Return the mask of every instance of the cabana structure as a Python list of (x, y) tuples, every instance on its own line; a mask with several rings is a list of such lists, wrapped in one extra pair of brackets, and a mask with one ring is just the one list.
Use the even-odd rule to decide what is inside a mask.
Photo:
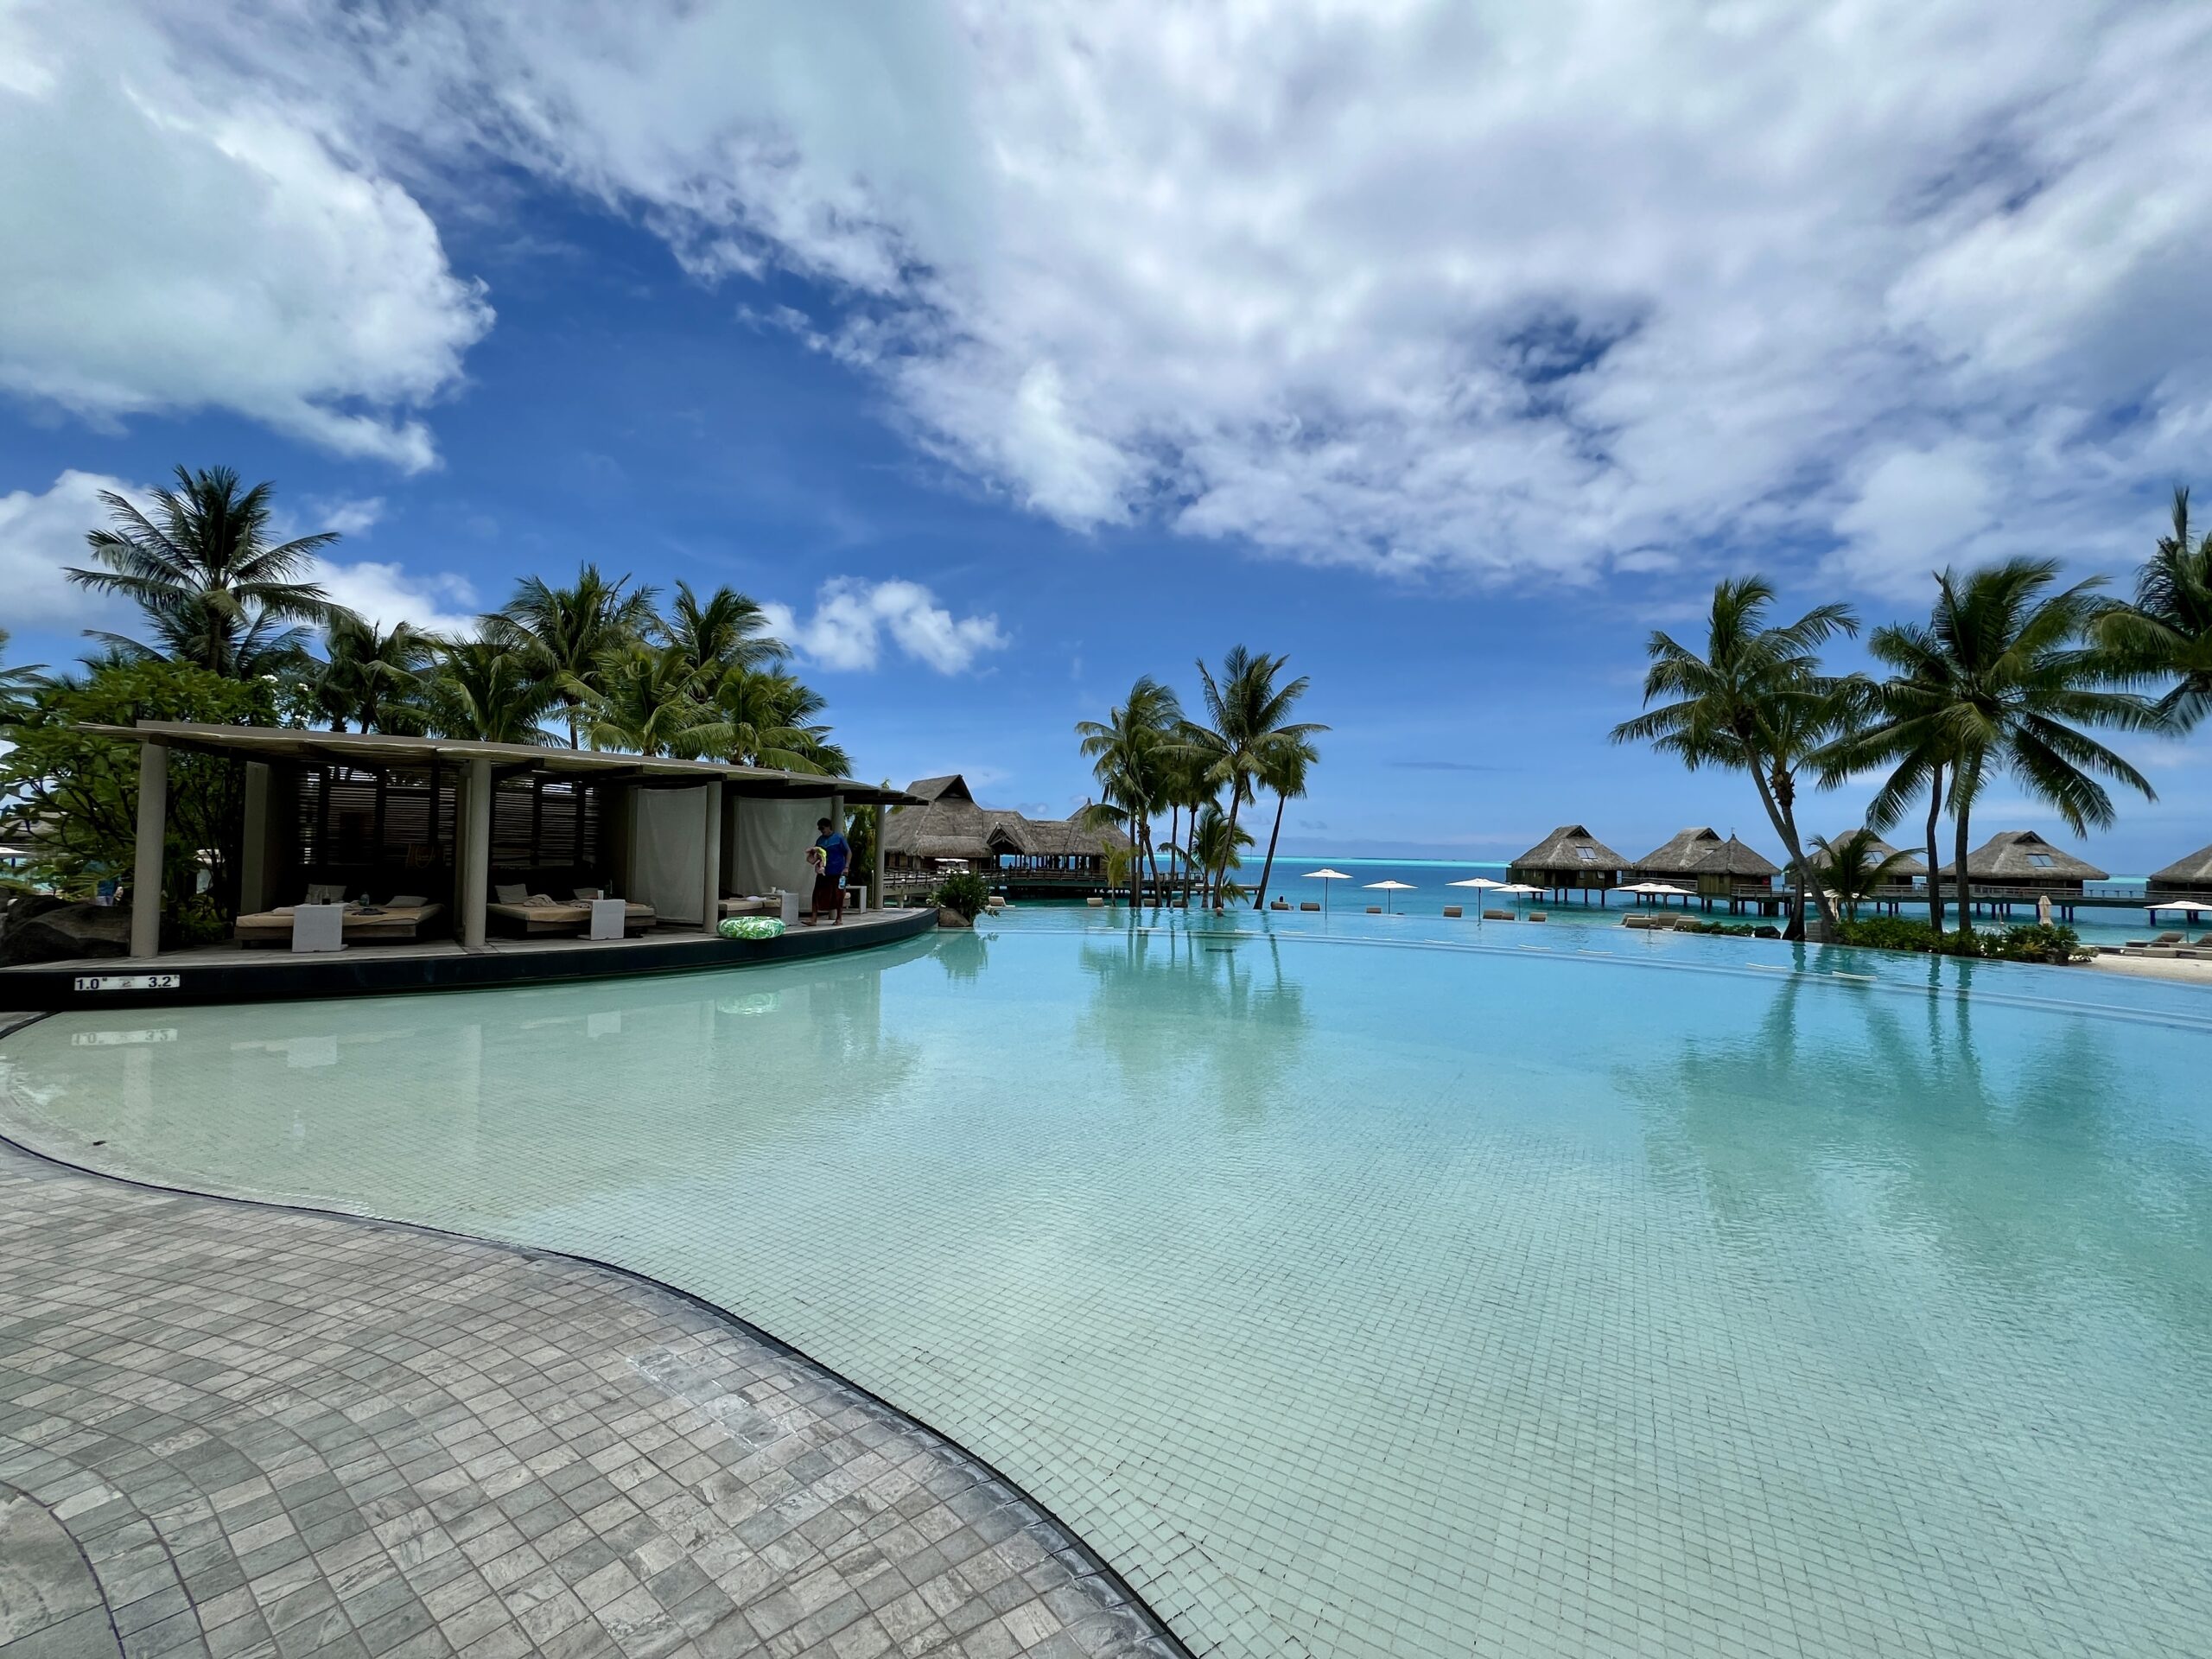
[(2160, 898), (2212, 898), (2212, 845), (2208, 845), (2148, 876), (2145, 895), (2153, 899)]
[[(1927, 875), (1927, 866), (1913, 854), (1903, 854), (1904, 861), (1890, 872), (1891, 879), (1895, 885), (1904, 886)], [(1877, 838), (1872, 844), (1872, 860), (1877, 864), (1900, 854), (1901, 849)], [(1807, 859), (1816, 873), (1826, 869), (1827, 861), (1824, 854), (1817, 846), (1808, 846)]]
[(1746, 902), (1755, 905), (1762, 914), (1779, 906), (1773, 883), (1781, 868), (1732, 835), (1724, 839), (1711, 827), (1698, 826), (1683, 829), (1659, 848), (1628, 867), (1637, 880), (1664, 882), (1690, 890), (1710, 909), (1715, 900), (1726, 901), (1733, 911)]
[(883, 840), (887, 878), (913, 883), (931, 881), (950, 869), (976, 870), (1022, 887), (1062, 890), (1103, 887), (1109, 850), (1129, 846), (1128, 838), (1112, 827), (1091, 828), (1075, 817), (1062, 820), (1033, 819), (1014, 810), (982, 806), (961, 774), (915, 780), (905, 793), (917, 803), (887, 815)]
[[(169, 753), (173, 748), (230, 759), (244, 766), (244, 815), (239, 850), (241, 943), (257, 931), (291, 935), (276, 912), (306, 901), (371, 900), (377, 915), (347, 915), (344, 942), (452, 937), (467, 950), (481, 949), (496, 920), (518, 924), (509, 931), (585, 931), (593, 898), (623, 899), (625, 931), (673, 926), (711, 933), (729, 896), (804, 889), (818, 817), (842, 823), (849, 805), (902, 805), (914, 798), (874, 785), (714, 762), (454, 740), (190, 723), (143, 722), (86, 729), (141, 747), (137, 837), (131, 896), (131, 957), (158, 954)], [(566, 911), (556, 928), (548, 910)]]
[(1625, 859), (1598, 840), (1581, 824), (1559, 826), (1544, 840), (1511, 861), (1508, 879), (1562, 897), (1573, 892), (1596, 893), (1602, 905), (1609, 891), (1619, 885)]
[[(2009, 913), (2013, 904), (2048, 895), (2059, 904), (2062, 913), (2070, 918), (2073, 908), (2063, 900), (2083, 897), (2085, 882), (2109, 880), (2108, 873), (2049, 842), (2035, 831), (2001, 831), (1968, 855), (1967, 863), (1969, 902), (1998, 913)], [(1955, 878), (1956, 860), (1940, 868), (1938, 877), (1948, 881)]]

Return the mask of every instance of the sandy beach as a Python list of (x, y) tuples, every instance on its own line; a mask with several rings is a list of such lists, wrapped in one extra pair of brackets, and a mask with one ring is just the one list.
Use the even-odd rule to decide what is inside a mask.
[(2212, 962), (2190, 960), (2130, 957), (2100, 954), (2090, 965), (2100, 970), (2135, 976), (2157, 978), (2212, 987)]

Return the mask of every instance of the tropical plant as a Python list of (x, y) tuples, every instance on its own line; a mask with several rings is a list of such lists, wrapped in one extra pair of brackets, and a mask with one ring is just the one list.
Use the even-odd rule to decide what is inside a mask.
[(1236, 823), (1233, 810), (1225, 813), (1217, 802), (1207, 802), (1196, 811), (1187, 847), (1175, 850), (1195, 870), (1217, 909), (1229, 900), (1243, 899), (1246, 891), (1230, 877), (1242, 868), (1242, 852), (1255, 844), (1254, 836)]
[[(1209, 789), (1229, 791), (1226, 836), (1235, 845), (1242, 807), (1254, 800), (1255, 782), (1267, 769), (1281, 764), (1283, 752), (1329, 728), (1315, 722), (1293, 722), (1288, 716), (1310, 684), (1304, 676), (1279, 687), (1275, 681), (1288, 658), (1251, 652), (1240, 644), (1225, 653), (1218, 679), (1203, 661), (1198, 662), (1204, 721), (1183, 725), (1181, 741), (1201, 759)], [(1222, 909), (1227, 896), (1217, 881), (1211, 899), (1214, 909)]]
[(417, 732), (423, 728), (423, 676), (435, 663), (437, 640), (402, 620), (387, 630), (348, 612), (334, 618), (325, 630), (325, 658), (309, 672), (313, 697), (318, 711), (342, 733), (352, 721), (363, 732)]
[(940, 880), (932, 893), (931, 901), (937, 908), (951, 910), (970, 923), (987, 907), (990, 892), (988, 882), (982, 874), (971, 871), (958, 871), (947, 875)]
[[(0, 757), (0, 795), (7, 822), (31, 831), (22, 837), (34, 851), (28, 873), (35, 884), (66, 894), (84, 893), (102, 878), (129, 879), (136, 861), (138, 746), (92, 734), (88, 726), (130, 726), (142, 720), (267, 724), (272, 717), (270, 688), (262, 681), (238, 681), (190, 664), (145, 660), (115, 660), (94, 665), (82, 680), (58, 679), (37, 689)], [(203, 868), (209, 875), (211, 913), (226, 918), (235, 911), (245, 769), (236, 760), (172, 750), (163, 863), (166, 923), (174, 929), (194, 895)]]
[(329, 531), (272, 545), (268, 541), (274, 486), (266, 481), (242, 490), (237, 472), (225, 467), (193, 471), (176, 467), (177, 488), (154, 493), (150, 514), (116, 492), (101, 492), (113, 527), (89, 532), (86, 540), (98, 569), (66, 568), (67, 577), (80, 586), (130, 599), (143, 611), (151, 626), (152, 644), (98, 630), (86, 631), (130, 658), (184, 662), (232, 678), (252, 677), (302, 651), (302, 627), (328, 624), (340, 611), (311, 576), (318, 553), (340, 538)]
[(2145, 730), (2166, 724), (2155, 708), (2134, 693), (2108, 689), (2114, 671), (2108, 656), (2086, 642), (2105, 612), (2095, 578), (2054, 593), (2060, 569), (2056, 561), (2021, 558), (1976, 569), (1962, 578), (1948, 570), (1937, 576), (1937, 597), (1930, 623), (1886, 626), (1870, 639), (1870, 649), (1916, 689), (1913, 714), (1896, 725), (1891, 741), (1904, 751), (1948, 755), (1953, 770), (1948, 796), (1955, 836), (1955, 894), (1962, 932), (1971, 914), (1967, 864), (1973, 807), (1991, 777), (2007, 772), (2031, 798), (2048, 804), (2076, 835), (2113, 824), (2116, 813), (2099, 776), (2120, 781), (2155, 800), (2152, 784), (2122, 757), (2088, 735), (2085, 728)]
[(2196, 537), (2191, 527), (2189, 489), (2177, 486), (2172, 502), (2172, 533), (2159, 539), (2156, 551), (2138, 573), (2133, 603), (2112, 607), (2099, 617), (2094, 632), (2120, 670), (2130, 675), (2174, 680), (2156, 706), (2160, 717), (2176, 730), (2188, 730), (2212, 713), (2212, 532)]
[(1643, 689), (1648, 712), (1612, 729), (1614, 743), (1643, 742), (1680, 759), (1689, 771), (1710, 765), (1750, 772), (1766, 814), (1789, 856), (1794, 891), (1790, 934), (1802, 936), (1802, 905), (1808, 887), (1825, 925), (1833, 929), (1837, 915), (1818, 883), (1809, 880), (1795, 812), (1798, 780), (1808, 768), (1817, 766), (1865, 702), (1864, 688), (1823, 673), (1818, 648), (1837, 635), (1855, 633), (1858, 621), (1847, 606), (1819, 606), (1785, 627), (1766, 623), (1776, 594), (1770, 584), (1756, 575), (1717, 584), (1707, 622), (1707, 639), (1703, 656), (1656, 630), (1646, 645), (1651, 662)]
[(579, 747), (588, 703), (601, 690), (601, 676), (607, 664), (622, 662), (626, 652), (658, 626), (653, 610), (654, 588), (631, 587), (628, 575), (609, 582), (594, 563), (582, 564), (574, 586), (557, 589), (535, 575), (523, 579), (507, 605), (484, 619), (486, 636), (505, 647), (526, 652), (565, 709), (569, 747)]
[(1254, 897), (1254, 908), (1264, 906), (1271, 877), (1287, 799), (1303, 797), (1306, 791), (1309, 772), (1319, 761), (1318, 750), (1311, 741), (1301, 737), (1272, 747), (1258, 775), (1258, 783), (1275, 794), (1276, 805), (1258, 887)]
[(563, 705), (557, 693), (531, 656), (487, 639), (442, 643), (436, 649), (436, 665), (424, 686), (425, 722), (432, 735), (485, 742), (546, 745), (555, 741), (541, 722)]
[(1812, 843), (1817, 852), (1814, 873), (1849, 920), (1857, 920), (1859, 906), (1873, 897), (1884, 886), (1892, 882), (1911, 857), (1903, 851), (1883, 851), (1878, 834), (1872, 829), (1861, 827), (1837, 837), (1815, 836)]
[(677, 648), (703, 683), (713, 684), (734, 669), (760, 670), (789, 658), (789, 647), (769, 633), (767, 613), (755, 601), (724, 585), (702, 601), (687, 582), (678, 580), (670, 611), (652, 623), (651, 636), (660, 643)]
[[(30, 699), (46, 683), (43, 677), (43, 664), (30, 664), (0, 668), (0, 726), (9, 725), (20, 719), (30, 706)], [(4, 655), (10, 639), (8, 630), (0, 627), (0, 655)]]
[(821, 695), (781, 670), (754, 670), (741, 666), (728, 671), (712, 689), (710, 717), (690, 735), (698, 753), (710, 753), (739, 764), (814, 775), (844, 776), (850, 769), (849, 758), (830, 738), (829, 727), (817, 719), (827, 706)]
[(616, 749), (652, 756), (696, 753), (709, 741), (711, 713), (701, 699), (699, 677), (681, 646), (635, 644), (605, 653), (594, 674), (595, 688), (584, 709), (591, 746), (595, 749)]
[[(1890, 769), (1866, 811), (1868, 828), (1885, 832), (1902, 817), (1907, 804), (1924, 790), (1928, 803), (1923, 830), (1930, 923), (1940, 934), (1944, 925), (1944, 899), (1935, 873), (1942, 864), (1938, 829), (1945, 801), (1945, 782), (1952, 760), (1945, 731), (1921, 716), (1942, 700), (1944, 667), (1939, 659), (1923, 655), (1879, 684), (1866, 683), (1855, 718), (1818, 759), (1823, 787), (1838, 787), (1859, 773), (1885, 766)], [(1886, 626), (1870, 637), (1870, 651), (1878, 661), (1896, 664), (1903, 659)]]
[[(1147, 865), (1155, 893), (1159, 891), (1160, 875), (1151, 834), (1151, 818), (1166, 804), (1173, 782), (1173, 734), (1180, 722), (1180, 708), (1173, 692), (1147, 675), (1136, 680), (1125, 703), (1112, 709), (1106, 722), (1080, 721), (1076, 727), (1082, 754), (1092, 760), (1094, 775), (1107, 802), (1116, 808), (1142, 863)], [(1132, 907), (1140, 903), (1138, 874), (1131, 873)]]

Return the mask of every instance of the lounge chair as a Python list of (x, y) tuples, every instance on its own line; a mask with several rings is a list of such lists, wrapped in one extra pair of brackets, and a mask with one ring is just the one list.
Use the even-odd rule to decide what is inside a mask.
[(1463, 908), (1459, 906), (1453, 905), (1443, 906), (1443, 916), (1447, 918), (1459, 918), (1463, 917)]
[(1483, 918), (1486, 920), (1511, 921), (1515, 919), (1513, 912), (1500, 909), (1485, 909), (1483, 912)]
[(1382, 913), (1382, 907), (1376, 906), (1367, 906), (1365, 909), (1365, 913), (1371, 914), (1378, 914)]
[(1537, 923), (1548, 922), (1548, 912), (1541, 911), (1531, 911), (1529, 914), (1528, 919), (1531, 922)]
[(752, 915), (779, 915), (780, 901), (777, 898), (760, 896), (725, 896), (720, 899), (720, 916), (724, 918)]
[[(397, 900), (384, 906), (349, 905), (342, 921), (342, 938), (346, 944), (412, 941), (423, 937), (424, 926), (442, 913), (444, 906), (408, 895), (408, 903)], [(288, 946), (292, 939), (294, 906), (287, 906), (239, 916), (234, 924), (233, 937), (239, 944), (258, 946)]]
[[(486, 917), (500, 922), (503, 930), (527, 938), (557, 936), (584, 931), (591, 923), (591, 905), (589, 899), (557, 900), (544, 893), (528, 893), (515, 885), (504, 885), (497, 889), (498, 899), (486, 906)], [(626, 906), (625, 933), (639, 933), (653, 925), (657, 917), (652, 906), (633, 900)]]
[(1300, 901), (1299, 908), (1302, 912), (1319, 912), (1323, 908), (1318, 901)]

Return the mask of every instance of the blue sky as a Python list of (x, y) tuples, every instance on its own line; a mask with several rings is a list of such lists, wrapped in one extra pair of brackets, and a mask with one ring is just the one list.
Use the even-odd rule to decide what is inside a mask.
[[(365, 611), (458, 619), (586, 558), (658, 585), (729, 583), (776, 606), (866, 775), (967, 772), (988, 799), (1058, 813), (1087, 792), (1070, 731), (1150, 671), (1190, 691), (1192, 660), (1239, 642), (1288, 654), (1331, 733), (1313, 792), (1286, 821), (1300, 850), (1501, 857), (1576, 819), (1633, 856), (1693, 822), (1771, 841), (1747, 785), (1608, 746), (1606, 729), (1636, 709), (1644, 634), (1688, 626), (1718, 575), (1764, 569), (1796, 605), (1845, 596), (1875, 620), (1924, 609), (1928, 569), (2025, 550), (2120, 574), (2152, 543), (2173, 483), (2212, 477), (2211, 183), (2169, 161), (2206, 149), (2212, 23), (2202, 8), (2054, 3), (2030, 22), (1979, 3), (1707, 9), (1581, 1), (1541, 19), (1470, 7), (1173, 9), (932, 7), (391, 3), (331, 16), (283, 0), (18, 2), (0, 12), (0, 614), (18, 658), (67, 659), (97, 610), (53, 575), (97, 518), (97, 487), (144, 488), (181, 461), (274, 479), (298, 528), (344, 527), (327, 580)], [(2212, 840), (2212, 764), (2203, 736), (2131, 748), (2161, 788), (2089, 853), (2135, 871)], [(1979, 823), (2058, 829), (1999, 790)], [(1849, 791), (1808, 815), (1822, 828), (1856, 821)]]

